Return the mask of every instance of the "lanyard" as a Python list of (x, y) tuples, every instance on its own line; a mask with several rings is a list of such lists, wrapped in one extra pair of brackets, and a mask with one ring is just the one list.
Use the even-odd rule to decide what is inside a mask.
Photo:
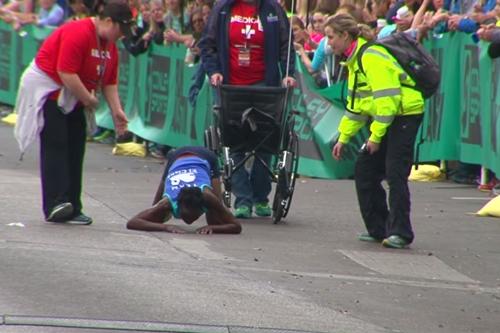
[(97, 26), (94, 20), (95, 28), (95, 32), (98, 51), (98, 56), (100, 61), (98, 69), (98, 79), (97, 84), (96, 91), (100, 89), (101, 89), (103, 79), (106, 67), (107, 59), (106, 61), (107, 51), (107, 47), (103, 51), (101, 48), (100, 38), (99, 38), (97, 30)]

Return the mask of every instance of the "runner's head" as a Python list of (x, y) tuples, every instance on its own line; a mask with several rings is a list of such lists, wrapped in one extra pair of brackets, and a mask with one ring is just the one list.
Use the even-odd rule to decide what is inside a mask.
[(197, 187), (185, 187), (181, 189), (181, 190), (177, 199), (178, 204), (180, 216), (187, 224), (191, 224), (201, 216), (204, 212), (203, 208), (205, 203), (204, 202), (203, 195), (201, 189)]

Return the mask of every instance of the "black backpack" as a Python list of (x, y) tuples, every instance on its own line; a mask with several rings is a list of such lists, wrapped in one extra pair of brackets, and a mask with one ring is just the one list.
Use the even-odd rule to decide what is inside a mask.
[(421, 92), (424, 98), (430, 98), (439, 88), (441, 74), (439, 66), (427, 50), (426, 50), (414, 39), (403, 32), (398, 32), (373, 42), (368, 42), (361, 47), (357, 56), (357, 60), (360, 71), (364, 74), (361, 58), (365, 50), (372, 45), (376, 45), (384, 47), (397, 61), (408, 75), (415, 81), (416, 87), (405, 85), (405, 86), (413, 88)]

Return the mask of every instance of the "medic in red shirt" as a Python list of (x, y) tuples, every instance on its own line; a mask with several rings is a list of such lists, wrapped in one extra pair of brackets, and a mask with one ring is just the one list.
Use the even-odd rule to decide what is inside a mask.
[(129, 34), (133, 23), (131, 10), (126, 0), (109, 0), (97, 7), (101, 10), (96, 17), (69, 22), (58, 28), (45, 40), (32, 63), (25, 71), (21, 79), (16, 106), (19, 122), (16, 126), (15, 134), (23, 153), (31, 142), (39, 136), (40, 140), (41, 177), (42, 185), (43, 209), (46, 221), (53, 222), (69, 222), (81, 224), (91, 224), (93, 219), (83, 214), (81, 200), (83, 159), (85, 150), (87, 121), (94, 117), (93, 112), (100, 102), (96, 94), (102, 94), (111, 112), (117, 134), (121, 135), (127, 131), (127, 119), (120, 102), (117, 83), (118, 69), (118, 54), (115, 42), (125, 34)]

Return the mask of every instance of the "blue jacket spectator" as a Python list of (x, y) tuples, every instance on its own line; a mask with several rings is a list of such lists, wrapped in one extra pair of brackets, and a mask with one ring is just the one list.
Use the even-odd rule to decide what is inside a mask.
[[(458, 30), (463, 32), (470, 33), (474, 32), (475, 31), (479, 28), (479, 23), (470, 18), (466, 17), (460, 21), (458, 28)], [(496, 5), (496, 0), (487, 0), (485, 4), (482, 7), (482, 13), (486, 13), (494, 9)]]
[(72, 13), (71, 6), (70, 8), (69, 1), (67, 0), (56, 0), (57, 4), (63, 9), (64, 16), (64, 20), (66, 20)]
[(55, 0), (40, 0), (40, 9), (38, 15), (37, 25), (42, 27), (49, 26), (59, 26), (64, 22), (65, 18), (65, 13), (63, 8), (57, 4)]
[(474, 5), (477, 1), (475, 0), (445, 0), (444, 4), (444, 8), (449, 11), (453, 14), (466, 14), (470, 11), (471, 11)]
[(145, 33), (149, 31), (149, 24), (146, 22), (141, 22), (142, 24), (138, 24), (132, 36), (128, 37), (122, 39), (122, 42), (127, 51), (134, 56), (138, 56), (138, 55), (146, 52), (149, 46), (149, 42), (142, 38)]
[[(266, 67), (265, 79), (266, 85), (273, 86), (280, 86), (282, 77), (286, 74), (288, 50), (287, 42), (289, 34), (289, 22), (282, 8), (277, 1), (260, 1), (259, 5), (260, 20), (266, 33), (264, 49), (265, 55), (265, 69)], [(215, 73), (222, 73), (225, 83), (229, 78), (229, 55), (228, 32), (231, 6), (235, 0), (220, 0), (215, 4), (202, 37), (199, 44), (201, 51), (202, 62), (205, 70), (209, 77)], [(290, 49), (290, 61), (289, 76), (294, 76), (295, 60), (295, 52), (292, 46)], [(280, 66), (275, 66), (277, 62)]]

